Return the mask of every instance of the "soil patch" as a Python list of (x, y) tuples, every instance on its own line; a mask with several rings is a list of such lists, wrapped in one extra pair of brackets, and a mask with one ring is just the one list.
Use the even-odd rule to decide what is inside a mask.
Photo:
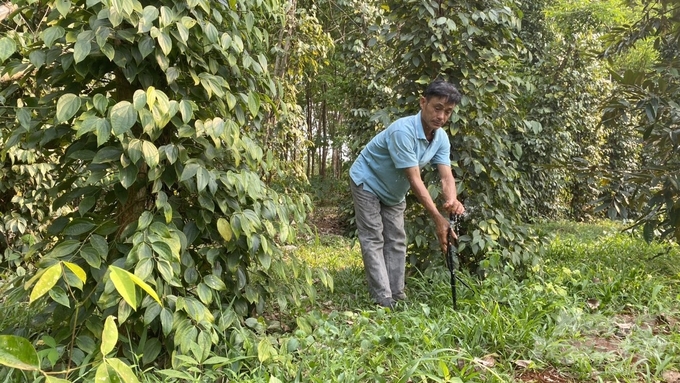
[(559, 373), (555, 368), (549, 368), (544, 370), (538, 371), (524, 371), (520, 373), (516, 378), (520, 381), (530, 383), (571, 383), (576, 381)]
[(314, 211), (308, 216), (308, 221), (311, 227), (316, 229), (319, 234), (326, 235), (344, 235), (347, 231), (347, 225), (344, 221), (337, 207), (316, 207)]

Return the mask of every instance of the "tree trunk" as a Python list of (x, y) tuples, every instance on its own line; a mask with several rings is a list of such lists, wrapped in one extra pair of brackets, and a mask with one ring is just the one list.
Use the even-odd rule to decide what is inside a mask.
[[(290, 0), (287, 2), (290, 7), (285, 17), (284, 24), (279, 32), (278, 40), (278, 44), (281, 48), (282, 53), (277, 55), (275, 61), (273, 75), (276, 79), (284, 80), (291, 46), (291, 40), (294, 33), (296, 24), (295, 20), (297, 0)], [(272, 139), (273, 131), (277, 124), (275, 113), (271, 110), (265, 120), (265, 131), (263, 139), (263, 148), (269, 148), (269, 141)], [(277, 95), (275, 102), (280, 102), (281, 95)]]
[(313, 106), (311, 90), (311, 82), (308, 82), (306, 88), (306, 109), (307, 137), (309, 142), (311, 146), (308, 148), (307, 155), (307, 169), (306, 173), (308, 178), (311, 178), (314, 172), (314, 159), (315, 153), (314, 149), (313, 120), (312, 113), (313, 115)]
[[(321, 132), (320, 130), (321, 156), (319, 166), (319, 173), (321, 178), (324, 179), (326, 178), (326, 171), (328, 151), (328, 133), (327, 102), (325, 97), (322, 102), (321, 109)], [(322, 87), (324, 94), (326, 94), (326, 84), (323, 84)]]
[(330, 134), (333, 141), (332, 161), (332, 165), (333, 175), (336, 179), (340, 177), (342, 169), (342, 161), (341, 157), (342, 149), (342, 144), (337, 136), (337, 128), (342, 122), (341, 118), (341, 114), (339, 111), (334, 113), (334, 117), (331, 126), (331, 130)]

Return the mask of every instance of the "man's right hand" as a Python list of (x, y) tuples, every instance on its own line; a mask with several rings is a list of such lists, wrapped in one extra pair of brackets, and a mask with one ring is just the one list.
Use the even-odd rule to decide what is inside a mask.
[(443, 252), (447, 252), (448, 242), (448, 236), (450, 232), (455, 239), (456, 237), (455, 232), (452, 231), (449, 221), (441, 215), (437, 215), (435, 219), (436, 231), (440, 246)]

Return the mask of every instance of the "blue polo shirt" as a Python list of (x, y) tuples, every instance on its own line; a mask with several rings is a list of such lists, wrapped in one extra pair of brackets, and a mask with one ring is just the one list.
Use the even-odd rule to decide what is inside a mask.
[(428, 142), (423, 130), (420, 111), (418, 114), (398, 119), (386, 129), (375, 136), (366, 146), (350, 168), (350, 176), (356, 185), (364, 184), (363, 189), (376, 195), (383, 204), (393, 206), (402, 202), (410, 187), (404, 169), (416, 166), (422, 168), (428, 164), (442, 164), (450, 166), (450, 145), (446, 132), (440, 128), (436, 130), (432, 142)]

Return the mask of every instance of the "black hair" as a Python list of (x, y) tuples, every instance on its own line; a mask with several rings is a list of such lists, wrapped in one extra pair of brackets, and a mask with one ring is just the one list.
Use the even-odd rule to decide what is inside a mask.
[(456, 87), (450, 83), (440, 78), (437, 78), (426, 88), (423, 94), (424, 97), (429, 100), (432, 97), (441, 97), (446, 98), (446, 103), (450, 103), (459, 104), (462, 96)]

